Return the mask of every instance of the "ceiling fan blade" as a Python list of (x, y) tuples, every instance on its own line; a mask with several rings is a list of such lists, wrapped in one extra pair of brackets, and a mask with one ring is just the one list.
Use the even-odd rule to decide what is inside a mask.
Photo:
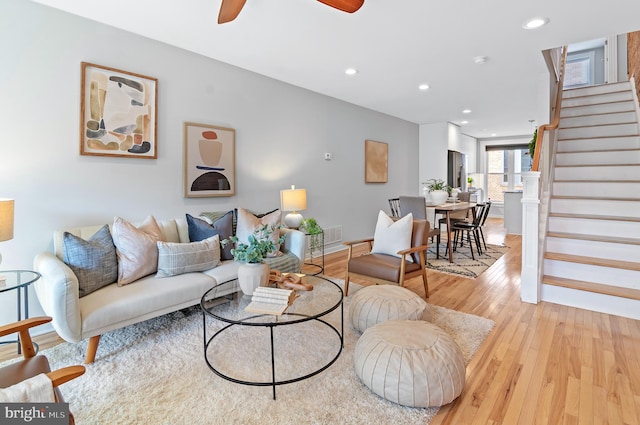
[(363, 4), (365, 0), (317, 0), (322, 3), (345, 12), (352, 13), (356, 12)]
[(232, 21), (236, 18), (242, 9), (246, 1), (247, 0), (222, 0), (218, 18), (218, 24), (221, 24)]

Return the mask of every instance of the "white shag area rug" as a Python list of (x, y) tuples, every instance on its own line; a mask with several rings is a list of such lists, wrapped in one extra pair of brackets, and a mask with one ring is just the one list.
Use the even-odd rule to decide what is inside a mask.
[[(385, 400), (374, 394), (360, 382), (353, 370), (353, 350), (359, 334), (351, 328), (348, 316), (350, 297), (344, 299), (344, 348), (338, 360), (322, 373), (301, 382), (277, 386), (277, 400), (272, 399), (272, 388), (241, 385), (222, 379), (211, 371), (204, 360), (203, 321), (199, 306), (170, 314), (103, 335), (95, 363), (88, 365), (84, 375), (63, 385), (61, 389), (78, 425), (93, 424), (261, 424), (427, 424), (437, 412), (437, 408), (408, 408)], [(285, 379), (327, 363), (337, 352), (340, 343), (337, 334), (324, 325), (313, 322), (306, 325), (282, 326), (275, 328), (277, 379)], [(269, 331), (263, 328), (235, 326), (222, 333), (207, 352), (217, 367), (239, 379), (270, 380)], [(467, 364), (496, 323), (488, 319), (434, 306), (433, 322), (448, 332), (461, 347)], [(86, 347), (86, 342), (77, 344), (64, 343), (44, 351), (54, 368), (83, 363)], [(207, 336), (223, 326), (215, 320), (207, 317)], [(339, 327), (340, 309), (331, 313), (328, 321)], [(354, 292), (362, 287), (352, 283), (349, 289)]]

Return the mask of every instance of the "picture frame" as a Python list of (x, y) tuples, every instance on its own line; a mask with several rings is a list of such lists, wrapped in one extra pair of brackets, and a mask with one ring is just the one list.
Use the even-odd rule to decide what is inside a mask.
[(235, 129), (191, 122), (184, 122), (184, 196), (188, 198), (230, 196), (235, 195), (236, 182), (235, 177)]
[(157, 159), (157, 79), (144, 75), (81, 61), (80, 138), (80, 155), (89, 155), (134, 158)]
[(365, 140), (365, 183), (386, 183), (388, 180), (388, 143), (369, 140)]

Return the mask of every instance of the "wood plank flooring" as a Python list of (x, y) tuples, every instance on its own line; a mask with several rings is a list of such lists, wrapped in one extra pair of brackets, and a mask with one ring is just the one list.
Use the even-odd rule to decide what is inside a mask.
[[(485, 228), (486, 243), (505, 244), (510, 247), (507, 253), (476, 280), (429, 271), (428, 275), (430, 291), (429, 303), (489, 318), (496, 322), (496, 327), (484, 342), (467, 368), (467, 382), (462, 395), (452, 403), (442, 407), (431, 425), (456, 424), (552, 424), (640, 424), (640, 321), (547, 303), (529, 304), (520, 302), (521, 237), (507, 234), (501, 220), (489, 219)], [(325, 275), (343, 279), (346, 260), (346, 251), (325, 256)], [(54, 333), (35, 337), (44, 349), (61, 341)], [(14, 345), (0, 347), (0, 361), (16, 356)], [(411, 279), (408, 288), (424, 297), (424, 291), (420, 279)]]

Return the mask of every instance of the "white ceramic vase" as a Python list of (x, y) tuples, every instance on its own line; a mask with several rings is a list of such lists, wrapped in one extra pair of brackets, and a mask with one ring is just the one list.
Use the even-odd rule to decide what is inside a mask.
[(445, 203), (448, 197), (449, 196), (447, 191), (443, 190), (437, 190), (429, 192), (431, 200), (434, 205), (441, 205)]
[(239, 265), (238, 274), (238, 280), (240, 288), (244, 294), (251, 296), (256, 288), (260, 286), (266, 286), (269, 274), (269, 265), (265, 263), (243, 263)]

